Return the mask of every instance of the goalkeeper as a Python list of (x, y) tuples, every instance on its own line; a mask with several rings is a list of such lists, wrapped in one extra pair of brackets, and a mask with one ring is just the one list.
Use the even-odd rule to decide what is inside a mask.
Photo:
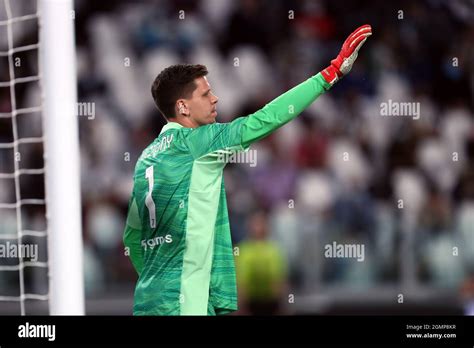
[(159, 135), (143, 152), (137, 162), (134, 175), (134, 184), (123, 239), (134, 267), (139, 275), (134, 294), (134, 315), (221, 315), (237, 310), (237, 294), (234, 263), (223, 176), (225, 163), (222, 159), (223, 155), (246, 149), (253, 143), (267, 136), (297, 116), (324, 92), (351, 70), (360, 48), (371, 33), (371, 26), (365, 25), (357, 29), (346, 39), (339, 54), (327, 68), (283, 94), (253, 114), (238, 118), (229, 123), (216, 123), (218, 97), (214, 95), (206, 78), (208, 71), (204, 65), (174, 65), (163, 70), (154, 81), (151, 91), (156, 105), (168, 122), (162, 129)]

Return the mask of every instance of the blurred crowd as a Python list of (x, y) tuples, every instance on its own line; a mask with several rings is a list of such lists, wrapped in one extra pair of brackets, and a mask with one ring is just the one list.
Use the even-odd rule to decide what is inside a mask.
[[(394, 5), (378, 1), (203, 0), (199, 1), (101, 1), (77, 0), (75, 14), (79, 103), (95, 103), (94, 117), (79, 117), (81, 154), (83, 221), (85, 252), (86, 286), (89, 294), (110, 291), (134, 282), (136, 277), (122, 246), (122, 235), (135, 162), (143, 149), (157, 136), (165, 121), (154, 106), (150, 91), (151, 82), (164, 67), (181, 62), (206, 64), (210, 72), (208, 78), (218, 98), (219, 123), (252, 113), (274, 98), (323, 69), (336, 56), (346, 36), (361, 24), (371, 23), (374, 34), (363, 47), (351, 73), (309, 107), (301, 116), (251, 147), (257, 154), (257, 166), (233, 162), (224, 170), (233, 242), (246, 255), (266, 250), (268, 258), (237, 260), (239, 284), (246, 292), (261, 296), (253, 285), (264, 279), (274, 279), (277, 293), (289, 288), (309, 292), (329, 286), (365, 289), (382, 285), (441, 288), (460, 295), (474, 275), (474, 127), (473, 120), (474, 70), (474, 10), (468, 1), (401, 1)], [(324, 247), (332, 242), (365, 245), (364, 262), (348, 258), (325, 258)], [(420, 117), (381, 115), (381, 103), (420, 103)], [(273, 259), (280, 266), (260, 272), (245, 272), (246, 266), (256, 268)], [(0, 109), (9, 109), (9, 94), (2, 93)], [(14, 192), (3, 186), (0, 195), (14, 200)], [(9, 136), (2, 125), (0, 139), (5, 142)], [(30, 190), (34, 195), (43, 186), (31, 184)], [(21, 91), (17, 98), (31, 98), (29, 91)], [(266, 247), (250, 244), (256, 240), (269, 242)], [(41, 157), (42, 147), (38, 147), (33, 158)], [(0, 76), (9, 78), (2, 64)]]

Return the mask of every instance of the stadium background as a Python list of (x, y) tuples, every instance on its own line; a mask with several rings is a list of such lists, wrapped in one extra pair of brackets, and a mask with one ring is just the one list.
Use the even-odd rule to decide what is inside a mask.
[[(149, 87), (157, 74), (168, 65), (182, 62), (207, 64), (209, 81), (218, 97), (218, 120), (222, 123), (253, 112), (283, 92), (323, 69), (337, 54), (346, 36), (361, 24), (371, 23), (374, 34), (362, 49), (352, 72), (290, 124), (251, 147), (257, 153), (257, 166), (246, 163), (229, 164), (225, 170), (229, 214), (239, 273), (246, 274), (248, 295), (257, 287), (255, 302), (274, 294), (281, 305), (279, 313), (293, 314), (306, 313), (424, 313), (457, 314), (474, 312), (474, 137), (473, 113), (474, 77), (474, 8), (471, 1), (400, 1), (395, 4), (376, 1), (277, 1), (255, 0), (230, 1), (214, 0), (190, 1), (77, 1), (75, 7), (78, 90), (78, 102), (87, 104), (93, 114), (79, 115), (85, 275), (87, 314), (130, 314), (136, 277), (121, 240), (132, 183), (133, 168), (140, 153), (156, 136), (165, 122), (154, 106)], [(349, 258), (325, 258), (324, 246), (332, 243), (365, 245), (364, 262)], [(381, 104), (390, 102), (420, 103), (420, 118), (381, 116)], [(44, 177), (40, 175), (22, 179), (22, 197), (44, 197)], [(43, 167), (43, 147), (36, 145), (22, 148), (21, 167)], [(38, 84), (18, 85), (17, 98), (20, 105), (33, 105), (39, 97)], [(16, 45), (37, 41), (37, 23), (26, 23), (16, 28)], [(25, 210), (25, 225), (45, 228), (44, 208)], [(14, 211), (0, 210), (0, 233), (14, 233), (16, 226)], [(19, 117), (20, 131), (30, 135), (41, 131), (40, 114), (28, 120)], [(44, 270), (34, 270), (27, 286), (39, 293), (47, 291)], [(2, 274), (1, 291), (10, 294), (18, 292), (18, 276)], [(14, 190), (6, 180), (0, 180), (1, 202), (14, 202)], [(37, 56), (24, 54), (24, 76), (35, 74)], [(12, 141), (9, 120), (0, 119), (0, 142)], [(9, 91), (0, 88), (0, 111), (11, 110)], [(1, 153), (1, 171), (10, 171), (12, 154)], [(33, 2), (19, 1), (15, 7), (19, 11), (29, 11)], [(253, 258), (251, 253), (272, 249), (270, 258)], [(1, 61), (0, 70), (1, 81), (8, 80), (8, 65)], [(266, 273), (267, 260), (281, 260), (281, 265)], [(45, 305), (29, 300), (30, 312), (42, 311)], [(1, 304), (0, 313), (15, 312), (14, 308)], [(5, 35), (1, 35), (2, 48), (6, 47)], [(39, 246), (45, 259), (45, 244)]]

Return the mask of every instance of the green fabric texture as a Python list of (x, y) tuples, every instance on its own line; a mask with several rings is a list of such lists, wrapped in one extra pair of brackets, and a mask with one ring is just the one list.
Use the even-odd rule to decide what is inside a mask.
[(242, 146), (246, 147), (270, 134), (277, 129), (289, 122), (296, 117), (324, 92), (332, 87), (326, 82), (320, 72), (318, 74), (301, 83), (275, 99), (253, 114), (249, 115), (243, 127), (242, 134)]
[[(237, 310), (237, 301), (235, 273), (223, 178), (224, 162), (216, 155), (218, 150), (239, 147), (241, 140), (241, 126), (246, 118), (241, 118), (227, 124), (212, 124), (193, 129), (183, 127), (176, 123), (168, 123), (153, 143), (146, 148), (140, 157), (135, 168), (133, 195), (137, 209), (131, 201), (123, 242), (132, 250), (139, 240), (143, 253), (134, 252), (130, 255), (134, 266), (143, 264), (135, 290), (134, 315), (208, 315), (208, 303), (213, 307), (213, 313)], [(146, 170), (153, 166), (153, 185), (151, 197), (154, 203), (156, 227), (150, 225), (150, 210), (146, 203), (150, 188)], [(132, 222), (140, 221), (140, 229), (136, 229)]]
[(126, 225), (123, 238), (124, 245), (126, 245), (128, 249), (125, 253), (129, 255), (133, 265), (138, 274), (140, 274), (142, 270), (143, 266), (143, 250), (141, 246), (141, 222), (139, 218), (138, 209), (134, 195), (131, 196), (129, 207), (129, 213), (127, 217)]
[(123, 239), (133, 265), (139, 274), (134, 295), (134, 315), (215, 315), (225, 314), (237, 310), (236, 276), (223, 174), (226, 163), (224, 156), (248, 148), (254, 142), (268, 135), (295, 117), (330, 86), (318, 74), (285, 93), (255, 113), (245, 117), (240, 117), (229, 123), (216, 123), (194, 128), (186, 128), (175, 122), (170, 122), (164, 126), (158, 137), (143, 151), (135, 166), (134, 183)]

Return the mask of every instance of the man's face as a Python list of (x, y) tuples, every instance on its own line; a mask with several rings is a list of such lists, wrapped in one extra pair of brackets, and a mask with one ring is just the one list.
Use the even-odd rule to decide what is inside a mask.
[(194, 90), (190, 99), (186, 99), (187, 111), (189, 112), (189, 116), (192, 122), (197, 126), (215, 123), (217, 114), (216, 105), (218, 101), (218, 97), (212, 93), (210, 84), (208, 82), (206, 77), (200, 77), (195, 79), (196, 89)]

